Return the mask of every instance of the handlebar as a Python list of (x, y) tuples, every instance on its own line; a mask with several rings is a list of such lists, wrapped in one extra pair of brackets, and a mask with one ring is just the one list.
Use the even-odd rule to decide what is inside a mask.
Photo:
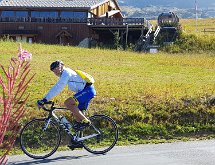
[(53, 101), (49, 101), (44, 103), (45, 104), (53, 104), (54, 106), (54, 102)]
[[(52, 101), (48, 101), (47, 103), (46, 101), (43, 106), (41, 106), (42, 109), (46, 111), (50, 111), (53, 110), (54, 106), (54, 102)], [(47, 109), (44, 105), (50, 105), (51, 103), (51, 108), (49, 109)]]

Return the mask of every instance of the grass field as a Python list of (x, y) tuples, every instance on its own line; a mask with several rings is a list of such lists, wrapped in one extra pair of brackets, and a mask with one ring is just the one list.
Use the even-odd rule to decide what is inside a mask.
[[(205, 34), (204, 29), (213, 28), (214, 30), (215, 26), (215, 18), (209, 18), (207, 19), (197, 19), (197, 21), (194, 19), (180, 19), (180, 22), (179, 23), (181, 24), (182, 28), (183, 31), (190, 34), (197, 34), (210, 35), (214, 35), (215, 33), (215, 32), (206, 32)], [(150, 19), (150, 21), (153, 25), (155, 28), (157, 24), (157, 20), (153, 20), (151, 21)]]
[[(52, 72), (49, 71), (49, 66), (51, 62), (57, 59), (63, 60), (67, 66), (76, 69), (81, 69), (93, 74), (96, 80), (95, 86), (98, 88), (98, 98), (103, 97), (113, 97), (122, 100), (128, 99), (128, 97), (134, 98), (143, 95), (152, 94), (158, 97), (162, 96), (179, 97), (186, 95), (192, 96), (201, 93), (213, 93), (215, 88), (214, 83), (214, 74), (215, 62), (213, 54), (182, 54), (170, 55), (163, 53), (154, 55), (150, 54), (142, 54), (129, 52), (92, 49), (84, 49), (72, 47), (68, 47), (45, 45), (35, 45), (24, 44), (23, 46), (33, 54), (33, 58), (31, 62), (32, 68), (32, 73), (36, 73), (36, 77), (31, 85), (30, 90), (33, 94), (31, 98), (32, 101), (40, 98), (45, 94), (49, 87), (53, 85), (57, 79)], [(17, 48), (17, 43), (7, 43), (1, 42), (1, 57), (0, 55), (1, 64), (5, 65), (12, 55), (16, 56)], [(10, 48), (14, 46), (14, 50)]]
[(197, 21), (194, 19), (181, 19), (180, 22), (182, 26), (182, 29), (187, 33), (204, 34), (215, 35), (215, 32), (204, 32), (205, 29), (211, 28), (215, 29), (215, 18), (211, 18), (209, 19), (197, 19)]
[[(155, 54), (150, 54), (130, 52), (99, 49), (84, 49), (75, 47), (37, 44), (23, 44), (23, 47), (33, 54), (31, 65), (31, 74), (37, 73), (35, 77), (29, 86), (28, 92), (31, 96), (28, 101), (26, 115), (22, 122), (28, 121), (32, 118), (46, 115), (36, 109), (36, 100), (43, 98), (48, 90), (57, 80), (53, 73), (49, 70), (49, 64), (57, 59), (62, 60), (66, 65), (74, 69), (79, 69), (87, 72), (94, 76), (97, 95), (93, 100), (89, 110), (90, 114), (96, 113), (107, 114), (117, 121), (120, 131), (120, 140), (119, 144), (136, 143), (156, 142), (152, 140), (173, 139), (188, 137), (195, 137), (213, 136), (215, 129), (215, 109), (213, 105), (210, 101), (215, 92), (215, 58), (214, 51), (209, 51), (206, 53), (185, 53), (169, 54), (162, 52)], [(16, 56), (18, 49), (18, 43), (0, 41), (0, 64), (4, 66), (8, 65), (9, 60), (12, 56)], [(73, 94), (64, 89), (62, 93), (53, 99), (61, 106), (63, 101)]]
[[(80, 69), (93, 75), (96, 81), (95, 86), (97, 90), (97, 95), (90, 108), (90, 112), (105, 113), (110, 115), (119, 122), (125, 121), (124, 116), (130, 115), (126, 113), (135, 113), (144, 115), (146, 111), (145, 106), (147, 101), (159, 102), (160, 100), (165, 101), (173, 98), (179, 100), (184, 97), (190, 98), (199, 97), (204, 97), (208, 95), (213, 95), (215, 91), (215, 77), (214, 73), (215, 69), (215, 58), (213, 53), (209, 54), (180, 54), (170, 55), (163, 53), (155, 54), (146, 54), (118, 51), (91, 49), (83, 49), (74, 47), (33, 44), (23, 44), (23, 47), (28, 50), (33, 54), (33, 58), (31, 62), (32, 74), (36, 72), (36, 75), (29, 87), (29, 92), (31, 95), (27, 104), (29, 112), (27, 112), (31, 118), (38, 114), (35, 106), (36, 100), (43, 98), (50, 87), (55, 83), (57, 79), (52, 72), (49, 71), (49, 66), (51, 62), (57, 59), (60, 59), (65, 62), (65, 65), (75, 69)], [(16, 57), (17, 49), (17, 43), (1, 42), (1, 53), (0, 58), (1, 64), (6, 65), (13, 54)], [(73, 94), (64, 90), (61, 94), (54, 99), (59, 103), (62, 103), (68, 96)]]

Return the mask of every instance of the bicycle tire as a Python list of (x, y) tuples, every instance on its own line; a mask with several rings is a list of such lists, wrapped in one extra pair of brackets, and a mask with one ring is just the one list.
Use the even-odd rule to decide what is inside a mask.
[(46, 130), (44, 130), (44, 129), (47, 119), (33, 119), (24, 126), (20, 133), (20, 145), (23, 152), (30, 157), (36, 159), (43, 159), (48, 157), (52, 155), (58, 148), (60, 144), (61, 140), (61, 136), (59, 128), (51, 121), (48, 126)]
[(94, 126), (97, 130), (98, 129), (101, 134), (92, 138), (86, 139), (81, 143), (83, 143), (83, 147), (89, 152), (95, 154), (103, 154), (109, 151), (116, 145), (118, 138), (118, 129), (115, 121), (111, 118), (105, 115), (95, 115), (90, 117), (90, 120), (92, 124), (92, 126), (85, 128), (82, 132), (82, 136), (93, 135), (91, 134), (96, 133)]

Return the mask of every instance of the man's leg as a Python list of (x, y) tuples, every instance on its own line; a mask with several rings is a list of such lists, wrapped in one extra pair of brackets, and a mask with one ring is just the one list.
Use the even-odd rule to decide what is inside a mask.
[(74, 98), (71, 97), (67, 99), (64, 103), (64, 104), (66, 107), (68, 109), (72, 112), (74, 116), (76, 121), (79, 122), (85, 121), (89, 121), (79, 109), (77, 105), (77, 103), (74, 99)]

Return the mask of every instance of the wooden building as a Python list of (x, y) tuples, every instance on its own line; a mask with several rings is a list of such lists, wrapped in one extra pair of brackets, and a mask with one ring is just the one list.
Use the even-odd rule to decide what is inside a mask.
[(0, 5), (0, 37), (8, 36), (14, 40), (32, 43), (62, 44), (65, 45), (78, 45), (86, 39), (86, 38), (95, 40), (99, 42), (106, 42), (113, 41), (113, 33), (116, 31), (120, 32), (121, 37), (128, 42), (128, 40), (135, 40), (149, 28), (149, 23), (143, 18), (123, 18), (120, 8), (116, 0), (1, 0)]

